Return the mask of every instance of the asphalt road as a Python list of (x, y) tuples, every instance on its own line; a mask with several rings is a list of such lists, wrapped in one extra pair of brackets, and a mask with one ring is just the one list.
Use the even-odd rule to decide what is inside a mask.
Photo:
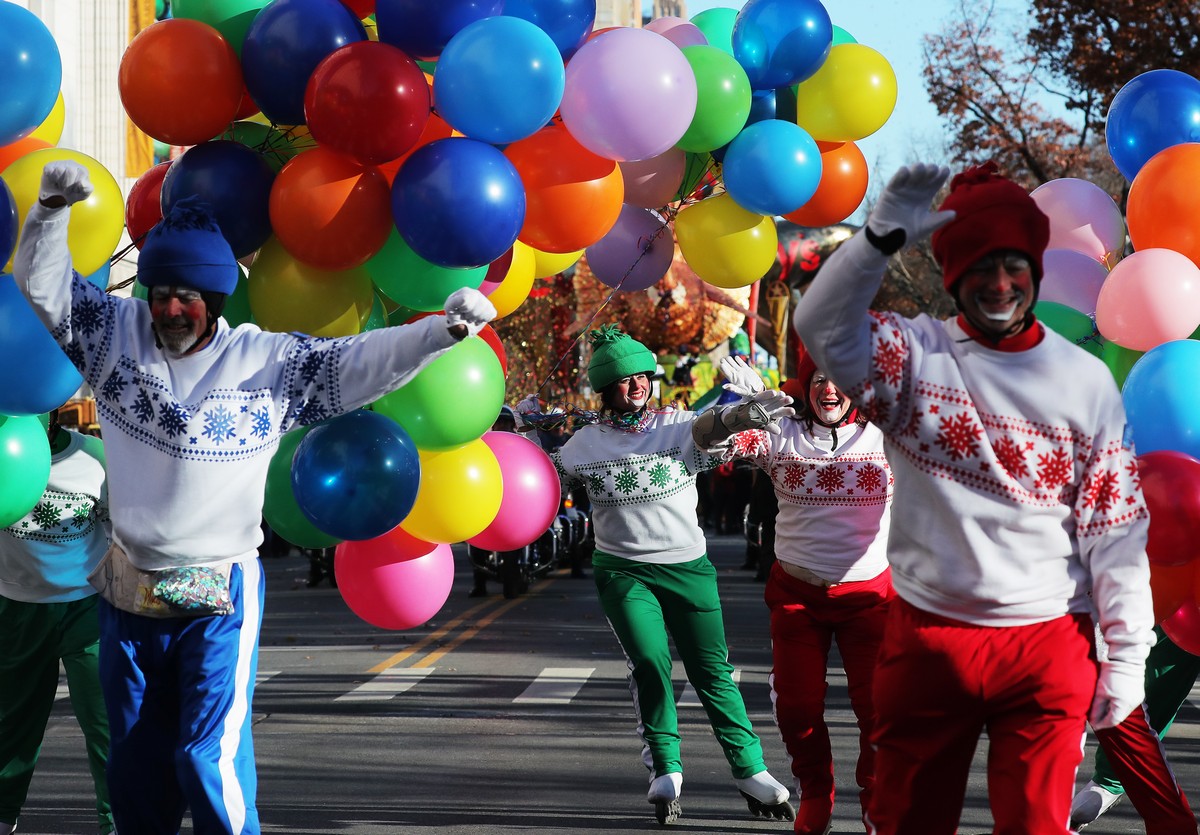
[[(513, 601), (501, 597), (467, 598), (471, 577), (464, 552), (455, 546), (458, 574), (452, 596), (432, 623), (406, 632), (381, 631), (357, 619), (328, 584), (306, 587), (307, 562), (298, 556), (266, 560), (268, 594), (254, 710), (259, 784), (258, 804), (264, 832), (387, 835), (394, 833), (585, 833), (592, 835), (660, 831), (645, 798), (646, 783), (621, 653), (596, 602), (592, 580), (572, 579), (562, 570)], [(767, 619), (759, 582), (740, 568), (744, 549), (738, 536), (712, 536), (709, 551), (720, 572), (730, 650), (753, 723), (761, 735), (771, 772), (788, 783), (786, 760), (771, 718), (767, 676), (770, 665)], [(697, 701), (676, 665), (684, 764), (683, 818), (669, 830), (694, 833), (791, 832), (790, 824), (750, 818)], [(91, 790), (80, 734), (63, 687), (50, 722), (39, 765), (18, 830), (22, 835), (94, 833)], [(833, 833), (863, 832), (852, 774), (858, 734), (840, 669), (831, 673), (827, 713), (834, 742), (839, 795)], [(1182, 784), (1200, 798), (1200, 710), (1188, 704), (1167, 740), (1167, 752)], [(991, 832), (984, 771), (985, 741), (978, 750), (959, 831), (966, 834)], [(1123, 802), (1085, 834), (1145, 832), (1137, 814)]]

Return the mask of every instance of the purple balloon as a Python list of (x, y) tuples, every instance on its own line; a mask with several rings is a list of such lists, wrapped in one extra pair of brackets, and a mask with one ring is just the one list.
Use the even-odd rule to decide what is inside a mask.
[(561, 112), (564, 125), (580, 144), (602, 157), (619, 161), (647, 159), (661, 154), (674, 145), (687, 130), (695, 114), (697, 95), (695, 74), (680, 49), (663, 36), (644, 29), (623, 28), (611, 31), (586, 43), (568, 63)]
[(587, 263), (596, 278), (607, 285), (623, 291), (644, 290), (654, 285), (664, 277), (672, 262), (674, 251), (673, 239), (665, 219), (656, 211), (623, 204), (619, 217), (610, 231), (592, 246), (586, 248)]
[(680, 48), (697, 45), (708, 45), (708, 40), (698, 26), (673, 15), (653, 19), (645, 28), (662, 35)]
[(1094, 314), (1100, 290), (1109, 272), (1104, 265), (1086, 254), (1066, 249), (1048, 249), (1043, 256), (1043, 273), (1038, 294), (1039, 300), (1057, 302), (1089, 315)]

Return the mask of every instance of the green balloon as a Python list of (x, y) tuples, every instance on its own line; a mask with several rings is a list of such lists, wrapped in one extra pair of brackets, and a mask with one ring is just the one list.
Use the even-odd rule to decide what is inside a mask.
[(1100, 339), (1093, 320), (1087, 315), (1064, 304), (1046, 301), (1036, 303), (1034, 314), (1046, 326), (1095, 356), (1100, 357), (1103, 349), (1103, 343)]
[(833, 34), (831, 46), (835, 46), (841, 44), (855, 44), (859, 42), (848, 32), (840, 26), (832, 25)]
[(362, 332), (383, 328), (388, 326), (388, 317), (382, 299), (378, 293), (376, 293), (367, 319), (362, 326)]
[(481, 337), (472, 337), (464, 340), (431, 363), (405, 385), (377, 400), (371, 408), (395, 421), (407, 432), (417, 447), (423, 450), (445, 450), (457, 447), (479, 438), (490, 429), (504, 402), (505, 384), (502, 367), (494, 350)]
[(247, 323), (254, 323), (249, 303), (248, 282), (244, 276), (238, 280), (233, 293), (228, 296), (222, 315), (231, 328)]
[(291, 467), (296, 448), (307, 433), (317, 424), (294, 429), (284, 434), (269, 464), (265, 488), (263, 512), (264, 519), (276, 534), (297, 547), (314, 549), (330, 547), (341, 541), (321, 531), (313, 525), (300, 509), (295, 499), (291, 478)]
[(406, 324), (415, 318), (423, 315), (425, 311), (414, 310), (410, 308), (402, 306), (398, 306), (387, 313), (387, 326), (396, 326)]
[(172, 13), (175, 18), (187, 18), (197, 20), (213, 27), (220, 33), (240, 57), (244, 39), (255, 17), (262, 8), (267, 5), (268, 0), (172, 0)]
[(20, 416), (0, 415), (0, 528), (8, 527), (21, 519), (36, 506), (46, 489), (50, 472), (51, 454), (46, 432), (38, 415)]
[(1101, 357), (1113, 375), (1118, 387), (1123, 387), (1125, 380), (1136, 362), (1140, 359), (1144, 352), (1129, 349), (1112, 342), (1107, 342), (1102, 349)]
[(149, 294), (149, 288), (142, 284), (141, 281), (135, 279), (130, 286), (130, 293), (132, 298), (136, 298), (148, 302)]
[(428, 262), (413, 251), (394, 227), (383, 248), (365, 264), (365, 269), (377, 288), (395, 303), (418, 311), (431, 312), (442, 310), (447, 297), (453, 292), (464, 287), (478, 289), (486, 276), (488, 265), (467, 269), (446, 268)]
[(283, 166), (300, 152), (311, 147), (311, 138), (306, 134), (283, 131), (254, 121), (234, 121), (217, 139), (234, 141), (247, 147), (261, 155), (276, 174)]
[(697, 153), (712, 151), (732, 141), (744, 127), (750, 112), (752, 93), (746, 72), (731, 55), (713, 46), (697, 45), (683, 47), (682, 52), (695, 74), (698, 95), (695, 114), (688, 128), (675, 145), (685, 151)]
[(732, 33), (738, 13), (738, 9), (726, 8), (712, 8), (696, 14), (690, 19), (691, 23), (699, 28), (710, 46), (715, 47), (733, 57)]

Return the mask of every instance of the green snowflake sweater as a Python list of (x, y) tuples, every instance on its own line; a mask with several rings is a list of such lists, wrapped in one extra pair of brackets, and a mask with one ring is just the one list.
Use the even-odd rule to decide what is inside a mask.
[(649, 411), (648, 418), (637, 430), (623, 430), (603, 423), (583, 427), (552, 456), (564, 486), (583, 485), (590, 497), (597, 550), (608, 554), (646, 563), (668, 564), (690, 561), (706, 554), (706, 542), (697, 518), (696, 474), (719, 465), (721, 460), (697, 448), (692, 439), (691, 425), (697, 414), (683, 411)]

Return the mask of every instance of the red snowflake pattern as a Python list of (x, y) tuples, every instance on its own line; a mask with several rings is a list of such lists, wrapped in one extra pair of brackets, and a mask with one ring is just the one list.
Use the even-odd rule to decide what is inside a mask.
[(1085, 506), (1093, 507), (1096, 512), (1106, 512), (1111, 510), (1120, 503), (1120, 479), (1117, 473), (1106, 471), (1095, 474), (1089, 478), (1084, 488), (1084, 495), (1083, 499)]
[(786, 489), (790, 491), (794, 491), (803, 484), (804, 474), (806, 467), (799, 464), (788, 464), (784, 469), (783, 475), (781, 480)]
[(944, 417), (940, 420), (938, 433), (935, 442), (946, 453), (950, 460), (955, 461), (978, 455), (980, 439), (984, 436), (983, 429), (973, 419), (970, 413), (963, 411), (952, 417)]
[(873, 363), (876, 376), (891, 386), (899, 385), (901, 381), (904, 365), (907, 355), (907, 347), (903, 342), (881, 341), (877, 343), (873, 359)]
[(867, 464), (857, 471), (855, 487), (867, 493), (874, 493), (880, 491), (883, 486), (882, 470), (876, 466)]
[(1037, 474), (1038, 479), (1036, 487), (1048, 491), (1053, 491), (1066, 484), (1072, 475), (1071, 458), (1064, 449), (1054, 449), (1048, 455), (1038, 455)]
[(844, 473), (841, 467), (837, 465), (829, 465), (822, 468), (818, 471), (814, 486), (819, 489), (829, 494), (837, 492), (843, 489), (845, 485)]
[(753, 457), (761, 453), (766, 447), (767, 443), (764, 430), (749, 430), (732, 435), (731, 442), (736, 457)]
[(994, 445), (996, 455), (1004, 469), (1015, 478), (1026, 478), (1029, 474), (1029, 468), (1025, 459), (1022, 446), (1007, 436), (1003, 436)]

